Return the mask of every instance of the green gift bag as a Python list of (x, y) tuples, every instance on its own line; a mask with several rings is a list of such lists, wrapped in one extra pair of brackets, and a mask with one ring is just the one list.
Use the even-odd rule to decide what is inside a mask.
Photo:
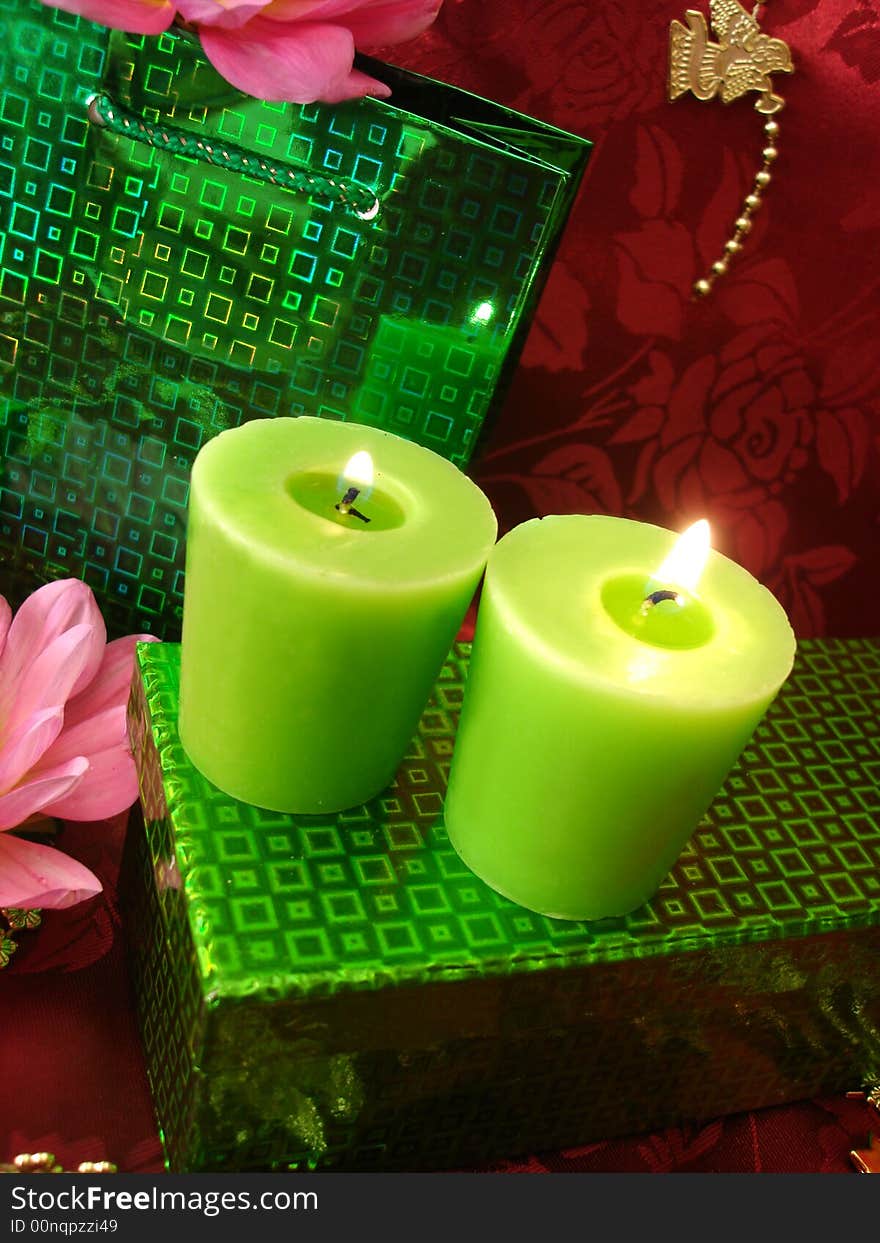
[(589, 154), (588, 142), (442, 84), (369, 60), (362, 65), (392, 88), (391, 101), (364, 99), (337, 105), (293, 105), (258, 101), (235, 90), (207, 63), (195, 38), (180, 30), (153, 37), (123, 35), (33, 3), (0, 0), (5, 36), (2, 70), (0, 198), (4, 239), (0, 288), (0, 590), (15, 601), (46, 579), (74, 573), (93, 585), (113, 631), (149, 630), (173, 638), (180, 625), (186, 487), (193, 458), (206, 438), (251, 418), (306, 413), (373, 425), (420, 442), (464, 467), (499, 405)]

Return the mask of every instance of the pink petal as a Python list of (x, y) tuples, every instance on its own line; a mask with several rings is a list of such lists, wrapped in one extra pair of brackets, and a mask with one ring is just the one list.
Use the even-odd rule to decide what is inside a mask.
[(80, 756), (87, 758), (90, 765), (89, 771), (75, 789), (50, 806), (49, 813), (71, 819), (100, 819), (126, 809), (137, 797), (137, 784), (127, 736), (126, 721), (127, 704), (134, 666), (134, 648), (138, 641), (154, 641), (151, 636), (135, 636), (115, 640), (107, 646), (101, 668), (90, 686), (67, 705), (64, 715), (64, 727), (43, 757), (38, 769), (31, 774), (38, 777), (40, 769), (54, 767)]
[(15, 730), (7, 734), (0, 749), (0, 792), (8, 791), (40, 760), (58, 736), (63, 722), (63, 708), (55, 707), (32, 715)]
[(89, 763), (84, 757), (77, 757), (64, 764), (34, 774), (10, 791), (0, 797), (0, 830), (10, 829), (19, 826), (31, 815), (44, 809), (54, 800), (58, 800), (75, 786), (88, 771)]
[(339, 17), (338, 21), (350, 30), (358, 48), (391, 45), (409, 40), (424, 32), (435, 20), (443, 0), (386, 0), (382, 3), (370, 3), (360, 6), (349, 14)]
[(389, 98), (392, 93), (391, 89), (384, 83), (358, 70), (353, 69), (347, 77), (339, 82), (335, 88), (322, 95), (322, 102), (335, 103), (368, 95), (378, 98)]
[(71, 906), (101, 892), (101, 882), (84, 866), (57, 850), (17, 838), (9, 834), (0, 834), (0, 907), (58, 909)]
[(289, 26), (257, 17), (235, 33), (212, 27), (202, 27), (200, 34), (205, 54), (219, 72), (238, 89), (265, 100), (303, 103), (340, 98), (339, 91), (350, 76), (354, 52), (354, 42), (350, 33), (341, 26), (293, 22)]
[[(82, 624), (73, 627), (55, 638), (34, 660), (27, 671), (27, 676), (20, 680), (15, 696), (6, 708), (6, 718), (3, 724), (4, 733), (18, 729), (32, 715), (50, 708), (63, 707), (76, 685), (81, 681), (81, 671), (92, 661), (95, 636), (93, 627)], [(9, 688), (4, 684), (4, 707)]]
[(38, 589), (19, 608), (9, 628), (0, 663), (0, 718), (19, 692), (19, 686), (28, 677), (31, 665), (53, 640), (74, 626), (87, 625), (93, 628), (94, 634), (88, 645), (87, 658), (69, 694), (76, 694), (90, 682), (100, 664), (106, 639), (106, 629), (90, 588), (79, 579), (57, 580)]
[(49, 6), (80, 15), (94, 22), (131, 33), (158, 34), (168, 29), (174, 17), (174, 7), (170, 0), (42, 0)]
[(88, 770), (79, 783), (67, 793), (42, 809), (47, 814), (70, 820), (92, 821), (105, 819), (124, 811), (134, 803), (138, 795), (138, 784), (135, 766), (127, 741), (121, 741), (116, 746), (89, 756)]
[(275, 21), (332, 21), (349, 29), (353, 35), (357, 46), (378, 46), (401, 42), (417, 36), (434, 22), (443, 0), (274, 0), (263, 15)]
[(229, 28), (239, 27), (263, 10), (271, 0), (177, 0), (176, 6), (179, 13), (186, 21), (197, 24), (211, 25)]
[(314, 21), (324, 19), (335, 19), (341, 14), (349, 12), (369, 0), (272, 0), (263, 15), (272, 20), (288, 22), (305, 21)]
[(93, 756), (110, 748), (125, 744), (127, 738), (126, 715), (126, 705), (122, 704), (108, 708), (70, 727), (65, 721), (64, 727), (44, 754), (35, 775), (42, 769), (47, 769), (68, 761), (80, 755), (91, 761)]
[(5, 645), (7, 633), (9, 628), (12, 616), (12, 611), (7, 601), (0, 595), (0, 658), (2, 654)]
[(91, 682), (84, 691), (69, 700), (65, 712), (65, 737), (70, 729), (112, 707), (120, 706), (124, 709), (127, 704), (135, 665), (135, 649), (138, 642), (156, 642), (154, 636), (139, 634), (117, 639), (106, 645), (100, 665)]

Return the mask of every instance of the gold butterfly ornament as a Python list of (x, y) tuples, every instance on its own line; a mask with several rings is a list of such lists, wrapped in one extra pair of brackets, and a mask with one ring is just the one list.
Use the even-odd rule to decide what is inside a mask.
[(759, 0), (750, 15), (736, 0), (710, 0), (711, 37), (704, 14), (696, 10), (687, 10), (684, 23), (674, 19), (671, 24), (668, 84), (668, 97), (671, 102), (689, 92), (699, 100), (719, 99), (727, 105), (754, 91), (760, 92), (754, 108), (765, 117), (762, 160), (750, 192), (745, 198), (722, 256), (712, 264), (710, 272), (693, 286), (697, 297), (709, 295), (715, 281), (727, 272), (731, 260), (741, 251), (745, 236), (751, 229), (753, 215), (761, 207), (764, 194), (772, 179), (770, 168), (777, 158), (780, 127), (775, 115), (784, 107), (785, 101), (774, 89), (771, 74), (794, 71), (790, 49), (783, 40), (763, 34), (759, 24), (760, 12), (767, 0)]

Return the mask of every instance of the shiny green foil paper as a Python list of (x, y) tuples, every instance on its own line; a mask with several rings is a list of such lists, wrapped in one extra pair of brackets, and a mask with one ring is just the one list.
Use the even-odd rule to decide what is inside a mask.
[(141, 645), (130, 707), (130, 734), (140, 777), (142, 808), (132, 815), (125, 865), (125, 908), (148, 1068), (169, 1166), (175, 1169), (306, 1168), (411, 1169), (459, 1166), (855, 1087), (880, 1075), (880, 729), (875, 708), (880, 684), (880, 641), (803, 641), (794, 672), (674, 869), (650, 904), (626, 917), (594, 923), (559, 922), (531, 913), (496, 894), (469, 872), (452, 849), (443, 828), (443, 797), (469, 655), (467, 644), (454, 647), (394, 784), (375, 801), (336, 816), (294, 818), (234, 802), (206, 781), (188, 762), (176, 733), (179, 651), (175, 645)]
[[(363, 66), (392, 87), (392, 99), (303, 106), (263, 102), (237, 92), (214, 71), (191, 35), (124, 36), (29, 0), (1, 0), (0, 95), (0, 591), (17, 603), (39, 581), (74, 573), (94, 587), (113, 633), (150, 631), (165, 638), (179, 636), (186, 500), (192, 460), (207, 438), (252, 418), (308, 414), (369, 424), (417, 441), (464, 467), (499, 406), (589, 155), (590, 143), (454, 88), (370, 60)], [(351, 209), (358, 195), (376, 203), (376, 215)]]

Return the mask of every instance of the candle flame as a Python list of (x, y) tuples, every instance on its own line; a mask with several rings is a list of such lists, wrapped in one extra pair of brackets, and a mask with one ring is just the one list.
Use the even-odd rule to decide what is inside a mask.
[(369, 493), (374, 484), (374, 467), (372, 458), (369, 452), (362, 450), (354, 454), (345, 466), (340, 479), (342, 490), (352, 487), (358, 488), (362, 492)]
[(711, 545), (711, 534), (708, 520), (702, 519), (694, 523), (681, 534), (667, 557), (652, 577), (652, 582), (668, 587), (691, 592), (696, 589), (708, 558)]

